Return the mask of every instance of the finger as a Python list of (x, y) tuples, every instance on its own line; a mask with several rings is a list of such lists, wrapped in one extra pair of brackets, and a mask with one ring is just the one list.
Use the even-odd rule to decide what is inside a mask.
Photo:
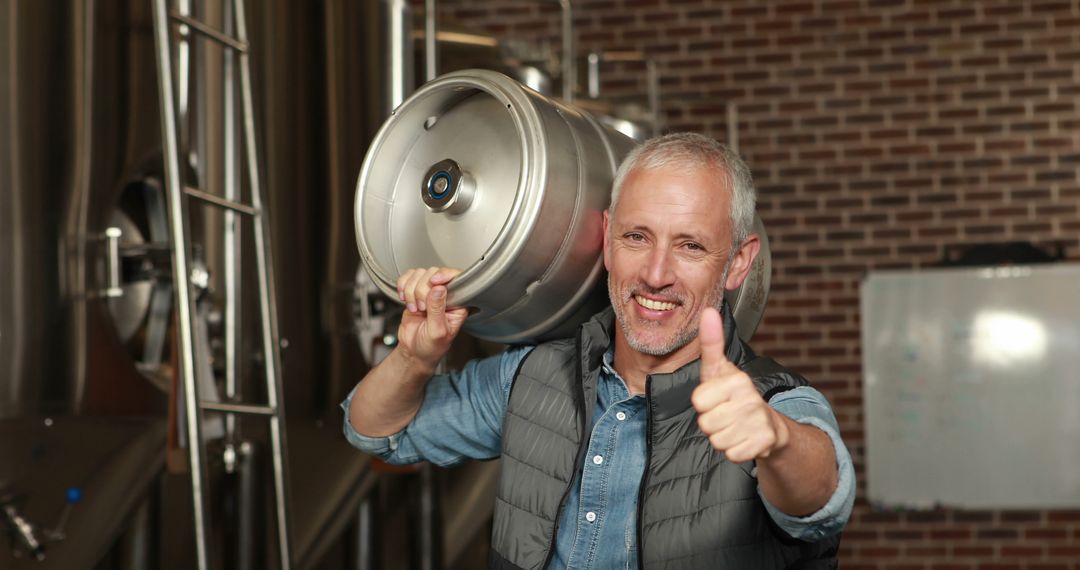
[(737, 387), (730, 382), (716, 381), (704, 382), (696, 387), (691, 394), (691, 402), (696, 411), (700, 414), (709, 413), (719, 406), (731, 399), (734, 391)]
[(421, 269), (414, 269), (409, 271), (409, 278), (404, 287), (405, 302), (407, 307), (410, 312), (418, 312), (418, 300), (417, 291), (418, 285), (423, 276), (425, 270)]
[(446, 321), (449, 329), (449, 333), (452, 337), (457, 335), (470, 313), (469, 309), (466, 307), (450, 307), (446, 309)]
[(731, 371), (734, 366), (726, 357), (725, 339), (722, 320), (715, 308), (707, 307), (702, 312), (699, 327), (699, 342), (701, 353), (701, 369), (700, 373), (701, 381), (704, 382), (715, 379)]
[(439, 285), (431, 287), (426, 297), (427, 327), (430, 338), (435, 339), (441, 339), (447, 335), (447, 326), (445, 310), (447, 290), (445, 286)]
[(438, 272), (440, 268), (436, 267), (431, 267), (422, 271), (416, 285), (415, 295), (418, 310), (422, 311), (426, 311), (428, 293), (431, 289), (431, 277)]
[(728, 428), (734, 423), (738, 411), (733, 403), (727, 402), (699, 412), (698, 417), (698, 424), (701, 431), (707, 435), (712, 435)]
[(755, 438), (749, 438), (739, 443), (730, 447), (724, 452), (728, 460), (734, 463), (741, 463), (769, 456), (769, 446), (759, 439)]
[(746, 438), (745, 434), (741, 433), (732, 427), (716, 433), (710, 434), (708, 437), (711, 446), (718, 451), (726, 452), (739, 446), (744, 444)]
[(432, 286), (437, 285), (444, 285), (450, 282), (454, 278), (461, 274), (463, 271), (459, 269), (442, 267), (430, 277), (429, 282)]
[(406, 302), (405, 290), (410, 279), (411, 279), (412, 275), (415, 270), (411, 269), (404, 272), (397, 280), (396, 285), (399, 301)]

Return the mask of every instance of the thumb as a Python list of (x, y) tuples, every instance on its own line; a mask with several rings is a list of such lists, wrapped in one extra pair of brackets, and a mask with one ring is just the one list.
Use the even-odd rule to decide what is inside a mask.
[(725, 348), (725, 339), (722, 320), (717, 310), (711, 307), (707, 307), (702, 311), (699, 327), (699, 342), (701, 354), (701, 371), (700, 375), (703, 382), (720, 376), (732, 365), (726, 356)]
[(445, 286), (438, 285), (431, 288), (428, 293), (426, 301), (427, 326), (430, 338), (440, 338), (446, 335), (446, 320), (445, 315), (447, 290)]

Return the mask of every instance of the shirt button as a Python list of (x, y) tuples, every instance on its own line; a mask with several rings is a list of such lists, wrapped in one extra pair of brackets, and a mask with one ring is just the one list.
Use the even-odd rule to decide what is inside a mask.
[(597, 465), (601, 465), (603, 461), (603, 457), (601, 455), (597, 455), (593, 457), (593, 463)]
[(585, 517), (588, 522), (593, 522), (596, 520), (597, 516), (595, 512), (590, 512), (586, 513)]
[(621, 411), (616, 414), (616, 418), (620, 421), (625, 421), (627, 417), (626, 413)]

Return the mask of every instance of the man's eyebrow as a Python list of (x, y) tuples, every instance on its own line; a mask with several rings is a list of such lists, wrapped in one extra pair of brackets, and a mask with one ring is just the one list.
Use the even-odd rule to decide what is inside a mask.
[[(621, 232), (634, 231), (640, 231), (651, 234), (655, 233), (649, 226), (641, 224), (624, 225), (616, 223), (614, 224), (614, 228)], [(708, 240), (702, 235), (684, 231), (683, 231), (676, 234), (674, 238), (678, 240), (689, 240), (704, 244)]]

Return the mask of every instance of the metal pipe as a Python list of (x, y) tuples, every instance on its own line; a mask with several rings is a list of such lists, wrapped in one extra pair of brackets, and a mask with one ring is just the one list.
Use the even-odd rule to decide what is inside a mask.
[[(189, 106), (190, 66), (191, 46), (189, 42), (190, 32), (188, 25), (181, 24), (178, 28), (179, 44), (177, 48), (176, 84), (177, 88), (176, 94), (178, 101), (177, 115), (179, 124), (179, 134), (181, 138), (181, 147), (188, 148), (188, 130), (187, 119)], [(178, 0), (178, 13), (185, 16), (191, 16), (191, 0)]]
[(356, 570), (374, 570), (380, 566), (378, 553), (379, 543), (379, 526), (376, 522), (376, 496), (368, 495), (360, 504), (357, 511), (355, 544), (356, 552), (354, 553)]
[(595, 52), (590, 52), (587, 57), (588, 66), (587, 73), (588, 96), (593, 99), (599, 98), (600, 93), (600, 73), (599, 66), (601, 59), (601, 55)]
[[(281, 570), (288, 570), (292, 567), (291, 538), (289, 530), (289, 490), (286, 484), (288, 467), (288, 461), (283, 422), (284, 412), (277, 396), (284, 393), (281, 375), (281, 364), (276, 306), (275, 279), (267, 241), (270, 231), (268, 216), (260, 215), (254, 222), (254, 236), (259, 289), (259, 307), (262, 326), (262, 348), (264, 356), (264, 370), (267, 380), (267, 406), (278, 409), (278, 414), (269, 418), (276, 505), (278, 542)], [(254, 121), (253, 89), (251, 84), (249, 55), (241, 53), (239, 59), (241, 70), (241, 97), (244, 110), (243, 132), (252, 206), (257, 210), (262, 210), (261, 191), (257, 157), (257, 143)], [(238, 40), (247, 42), (244, 0), (234, 0)]]
[(739, 150), (738, 108), (735, 102), (729, 101), (726, 106), (727, 132), (727, 141), (728, 147), (734, 152), (738, 154)]
[(259, 213), (258, 208), (235, 202), (196, 189), (191, 187), (185, 187), (183, 191), (189, 196), (196, 198), (216, 207), (253, 216)]
[(436, 468), (431, 463), (424, 463), (420, 469), (420, 475), (419, 516), (421, 528), (419, 535), (420, 539), (420, 570), (438, 570), (442, 568), (442, 538), (443, 534), (439, 509), (439, 499)]
[[(390, 81), (387, 86), (388, 91), (387, 96), (389, 109), (387, 109), (386, 116), (399, 105), (415, 90), (414, 81), (414, 68), (411, 9), (407, 0), (383, 0), (387, 3), (389, 31), (389, 44), (388, 48)], [(425, 62), (429, 60), (434, 61), (437, 55), (434, 45), (429, 48), (427, 36), (425, 36)], [(433, 7), (430, 12), (434, 14)]]
[(200, 404), (203, 410), (218, 412), (223, 412), (229, 414), (241, 413), (250, 415), (271, 416), (275, 414), (275, 409), (269, 406), (265, 406), (242, 404), (236, 404), (206, 401)]
[[(225, 396), (227, 401), (239, 401), (241, 395), (239, 353), (242, 317), (241, 308), (238, 298), (241, 289), (240, 219), (232, 210), (226, 210), (224, 214), (224, 241), (223, 268), (225, 304), (224, 311), (225, 359)], [(239, 202), (239, 169), (237, 169), (235, 89), (235, 54), (230, 50), (223, 50), (223, 127), (224, 173), (223, 196), (231, 202)], [(232, 445), (239, 437), (236, 419), (233, 414), (226, 414), (225, 420), (226, 445)], [(223, 16), (223, 26), (226, 34), (233, 34), (235, 26), (233, 13), (226, 6)]]
[(152, 503), (154, 499), (154, 488), (151, 486), (151, 491), (138, 506), (129, 520), (128, 528), (122, 538), (122, 553), (119, 567), (134, 570), (150, 568), (156, 552), (155, 544), (154, 509)]
[(658, 136), (662, 130), (659, 75), (656, 62), (639, 51), (613, 51), (600, 53), (594, 52), (589, 53), (587, 57), (588, 66), (587, 79), (588, 96), (593, 99), (600, 97), (600, 64), (606, 62), (617, 62), (640, 61), (646, 64), (646, 82), (648, 103), (652, 120), (653, 127), (652, 136)]
[(437, 13), (436, 0), (425, 0), (425, 80), (430, 81), (436, 78), (438, 73), (437, 30)]
[(562, 10), (562, 48), (563, 98), (566, 103), (572, 103), (574, 98), (574, 88), (577, 80), (576, 69), (575, 44), (573, 33), (573, 10), (571, 0), (558, 0)]
[(238, 554), (237, 570), (251, 570), (256, 568), (258, 553), (262, 551), (261, 544), (258, 544), (256, 528), (259, 528), (257, 510), (260, 504), (259, 493), (261, 477), (259, 476), (262, 463), (256, 455), (256, 447), (248, 441), (244, 441), (238, 447), (238, 519)]
[(9, 503), (0, 506), (0, 516), (8, 530), (14, 548), (21, 549), (39, 561), (45, 560), (45, 546), (44, 541), (39, 535), (38, 528), (21, 514), (14, 504)]
[[(195, 368), (193, 316), (195, 312), (186, 277), (189, 273), (187, 242), (188, 234), (186, 205), (183, 195), (178, 158), (177, 127), (173, 97), (172, 66), (169, 47), (169, 25), (165, 0), (154, 0), (152, 4), (154, 23), (155, 54), (157, 61), (161, 126), (164, 156), (164, 170), (169, 204), (170, 230), (173, 243), (173, 268), (175, 279), (180, 285), (176, 291), (180, 353), (180, 371), (184, 393), (187, 402), (194, 404), (197, 398)], [(196, 405), (187, 405), (185, 418), (187, 425), (189, 458), (191, 474), (196, 548), (196, 563), (201, 570), (210, 569), (208, 539), (212, 534), (208, 515), (207, 492), (204, 488), (206, 463), (203, 446), (201, 409)]]
[(660, 90), (659, 79), (656, 62), (649, 58), (646, 62), (647, 93), (649, 102), (649, 106), (653, 121), (653, 131), (652, 136), (659, 136), (663, 129), (663, 122), (661, 117), (660, 94)]
[[(77, 190), (75, 202), (67, 227), (75, 229), (74, 235), (80, 238), (87, 233), (91, 191), (91, 166), (97, 158), (93, 149), (93, 135), (94, 99), (91, 95), (95, 77), (95, 34), (98, 10), (95, 1), (75, 3), (76, 21), (84, 23), (75, 27), (75, 45), (81, 46), (82, 57), (77, 66), (79, 80), (74, 82), (74, 96), (80, 108), (76, 116), (74, 135), (78, 143), (74, 171)], [(82, 406), (87, 385), (87, 345), (87, 302), (75, 302), (73, 313), (73, 352), (72, 356), (74, 385), (72, 393), (76, 411)], [(75, 276), (73, 292), (83, 294), (86, 290), (86, 240), (74, 238), (76, 255), (72, 263)], [(17, 63), (13, 61), (10, 65), (15, 72), (10, 76), (15, 82), (19, 76)], [(21, 320), (22, 306), (16, 306), (13, 316), (17, 321)], [(19, 176), (16, 171), (13, 181), (15, 188), (19, 188)], [(14, 41), (17, 36), (13, 30), (9, 37)], [(17, 235), (22, 235), (16, 222)], [(43, 317), (38, 313), (35, 318)], [(13, 26), (16, 20), (12, 17)]]
[(248, 52), (248, 44), (245, 42), (239, 42), (227, 34), (213, 28), (198, 20), (177, 12), (174, 12), (169, 15), (171, 19), (185, 25), (202, 34), (208, 38), (242, 53)]
[[(437, 480), (438, 474), (435, 467), (429, 463), (424, 463), (419, 469), (419, 521), (421, 529), (419, 533), (419, 545), (420, 555), (419, 566), (420, 570), (440, 570), (443, 566), (443, 534), (441, 513), (439, 508), (440, 502)], [(435, 370), (436, 374), (442, 374), (447, 372), (449, 366), (445, 355), (437, 365)]]
[(106, 263), (107, 267), (107, 283), (104, 296), (109, 297), (119, 297), (123, 295), (123, 291), (121, 287), (119, 245), (119, 241), (123, 232), (117, 227), (108, 227), (105, 232), (107, 255)]

